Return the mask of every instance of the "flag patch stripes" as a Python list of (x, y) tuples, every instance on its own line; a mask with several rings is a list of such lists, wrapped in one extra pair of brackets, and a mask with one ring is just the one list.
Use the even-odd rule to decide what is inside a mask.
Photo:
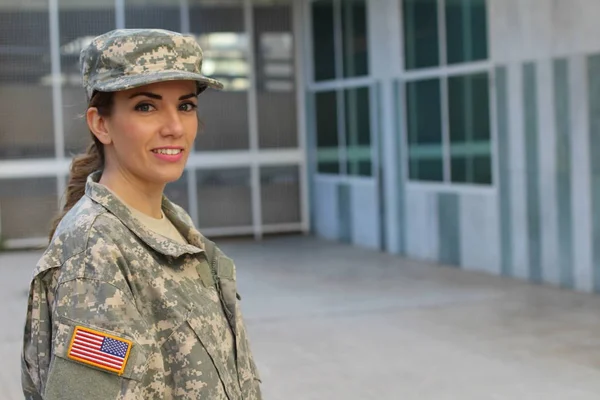
[(116, 373), (120, 375), (123, 373), (132, 347), (132, 342), (128, 340), (80, 326), (76, 326), (71, 341), (67, 355), (69, 358), (98, 368)]

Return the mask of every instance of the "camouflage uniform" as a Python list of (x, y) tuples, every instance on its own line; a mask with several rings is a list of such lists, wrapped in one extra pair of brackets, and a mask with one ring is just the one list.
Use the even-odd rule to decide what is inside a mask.
[[(196, 230), (184, 210), (163, 198), (163, 211), (188, 241), (189, 245), (182, 245), (149, 231), (133, 217), (126, 206), (96, 181), (100, 178), (98, 172), (88, 179), (85, 195), (61, 222), (52, 242), (37, 266), (30, 290), (22, 365), (22, 380), (26, 399), (232, 399), (260, 399), (259, 378), (250, 350), (236, 290), (235, 268), (233, 262)], [(77, 325), (132, 341), (131, 352), (122, 375), (77, 362), (68, 357), (68, 346)]]
[[(237, 295), (235, 265), (218, 248), (199, 233), (184, 210), (163, 198), (162, 208), (165, 215), (186, 239), (189, 244), (181, 244), (149, 230), (105, 187), (97, 183), (101, 174), (99, 170), (88, 178), (84, 195), (61, 221), (48, 248), (36, 267), (30, 289), (22, 358), (22, 383), (26, 399), (66, 400), (73, 399), (206, 399), (217, 400), (260, 399), (259, 376), (251, 354)], [(89, 99), (95, 91), (117, 91), (165, 80), (185, 79), (197, 81), (199, 93), (207, 87), (220, 88), (220, 83), (201, 75), (202, 53), (194, 38), (163, 30), (117, 30), (98, 37), (82, 52), (81, 61), (84, 88)], [(97, 341), (102, 347), (90, 349)]]

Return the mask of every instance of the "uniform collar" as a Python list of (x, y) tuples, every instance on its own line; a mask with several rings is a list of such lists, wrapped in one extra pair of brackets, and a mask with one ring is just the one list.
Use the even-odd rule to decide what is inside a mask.
[(101, 171), (97, 171), (88, 176), (85, 190), (85, 194), (95, 202), (101, 205), (117, 218), (141, 240), (156, 251), (165, 255), (176, 257), (186, 254), (197, 254), (205, 250), (204, 238), (194, 227), (189, 217), (163, 195), (162, 204), (162, 208), (164, 213), (187, 240), (189, 244), (181, 244), (149, 230), (133, 216), (126, 205), (122, 203), (119, 199), (104, 186), (98, 183), (101, 175)]

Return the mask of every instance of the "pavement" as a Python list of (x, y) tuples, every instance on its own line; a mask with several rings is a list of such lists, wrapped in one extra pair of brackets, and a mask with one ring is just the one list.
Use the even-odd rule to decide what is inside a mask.
[[(547, 287), (405, 259), (390, 255), (311, 238), (291, 236), (272, 238), (259, 242), (247, 240), (217, 241), (221, 248), (236, 261), (242, 304), (255, 357), (263, 379), (264, 399), (311, 400), (477, 399), (597, 399), (600, 394), (600, 297)], [(29, 276), (39, 256), (39, 252), (17, 253), (0, 253), (0, 270), (5, 278), (0, 281), (0, 320), (2, 324), (0, 355), (4, 361), (0, 366), (0, 399), (21, 399), (19, 358)]]

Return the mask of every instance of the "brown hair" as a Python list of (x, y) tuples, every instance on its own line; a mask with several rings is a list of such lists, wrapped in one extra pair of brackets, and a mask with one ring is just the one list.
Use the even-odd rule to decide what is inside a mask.
[[(67, 212), (79, 201), (84, 194), (86, 182), (88, 175), (96, 171), (104, 169), (104, 148), (100, 141), (90, 132), (92, 139), (85, 152), (76, 156), (71, 163), (69, 180), (65, 194), (65, 205), (57, 217), (53, 221), (49, 237), (51, 239), (58, 225)], [(110, 115), (112, 111), (113, 101), (113, 92), (95, 92), (89, 102), (88, 108), (96, 107), (100, 115), (105, 117)]]

